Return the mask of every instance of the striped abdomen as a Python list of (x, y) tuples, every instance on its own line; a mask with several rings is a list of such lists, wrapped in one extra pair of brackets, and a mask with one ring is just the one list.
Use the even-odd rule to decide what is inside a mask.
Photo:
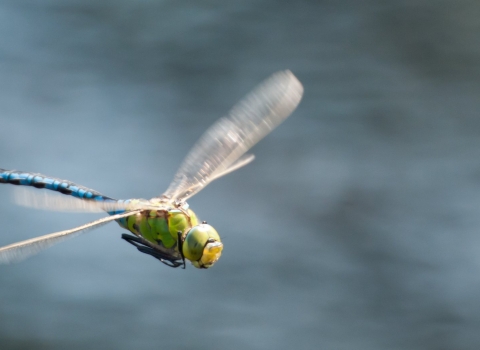
[[(117, 200), (103, 195), (97, 191), (81, 186), (69, 181), (50, 177), (41, 174), (12, 170), (0, 169), (0, 185), (1, 183), (25, 186), (31, 186), (37, 188), (50, 190), (82, 199), (103, 202), (118, 202)], [(112, 214), (116, 212), (108, 212)]]

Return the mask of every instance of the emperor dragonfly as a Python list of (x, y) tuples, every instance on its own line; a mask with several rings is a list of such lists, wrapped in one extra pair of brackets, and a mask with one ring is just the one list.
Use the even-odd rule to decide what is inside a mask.
[(217, 231), (205, 222), (200, 223), (186, 201), (214, 180), (240, 168), (252, 161), (255, 156), (246, 154), (249, 149), (269, 133), (292, 113), (302, 98), (303, 86), (289, 70), (276, 73), (262, 83), (233, 107), (227, 116), (219, 120), (208, 129), (193, 147), (181, 165), (168, 189), (159, 197), (155, 197), (149, 200), (141, 199), (118, 200), (105, 196), (98, 192), (68, 181), (28, 172), (0, 169), (0, 183), (29, 186), (55, 191), (72, 197), (53, 197), (46, 194), (42, 196), (30, 194), (26, 197), (17, 197), (17, 202), (22, 205), (58, 210), (104, 211), (111, 215), (75, 228), (46, 235), (11, 244), (0, 248), (0, 263), (6, 263), (21, 260), (65, 239), (81, 234), (112, 221), (116, 221), (122, 227), (130, 231), (133, 235), (123, 233), (122, 238), (133, 245), (141, 252), (151, 255), (167, 265), (173, 267), (185, 266), (185, 258), (198, 268), (210, 268), (220, 258), (223, 248), (223, 244)]

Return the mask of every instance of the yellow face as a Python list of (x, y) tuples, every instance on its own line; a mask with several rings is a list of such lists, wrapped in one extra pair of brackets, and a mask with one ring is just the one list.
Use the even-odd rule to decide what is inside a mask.
[(223, 249), (223, 245), (217, 232), (213, 227), (207, 224), (201, 224), (191, 228), (188, 232), (183, 243), (183, 253), (186, 259), (190, 260), (195, 267), (200, 268), (208, 268), (214, 265), (214, 264), (220, 257)]

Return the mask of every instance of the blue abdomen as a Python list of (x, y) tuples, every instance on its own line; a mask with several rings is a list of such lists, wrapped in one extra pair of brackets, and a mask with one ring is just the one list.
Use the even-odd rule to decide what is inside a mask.
[[(85, 200), (91, 200), (103, 202), (119, 202), (116, 200), (106, 196), (94, 190), (81, 186), (69, 181), (46, 176), (41, 174), (12, 170), (0, 169), (0, 183), (36, 187), (34, 188), (46, 189), (79, 198)], [(119, 213), (116, 211), (114, 212), (109, 212), (109, 214)]]

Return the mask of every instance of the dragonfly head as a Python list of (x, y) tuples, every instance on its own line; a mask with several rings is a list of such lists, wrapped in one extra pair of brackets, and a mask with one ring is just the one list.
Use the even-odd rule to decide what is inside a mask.
[(210, 268), (220, 257), (223, 249), (223, 245), (217, 232), (213, 227), (205, 223), (202, 223), (191, 228), (187, 233), (184, 240), (182, 248), (185, 258), (191, 261), (194, 266), (198, 268)]

